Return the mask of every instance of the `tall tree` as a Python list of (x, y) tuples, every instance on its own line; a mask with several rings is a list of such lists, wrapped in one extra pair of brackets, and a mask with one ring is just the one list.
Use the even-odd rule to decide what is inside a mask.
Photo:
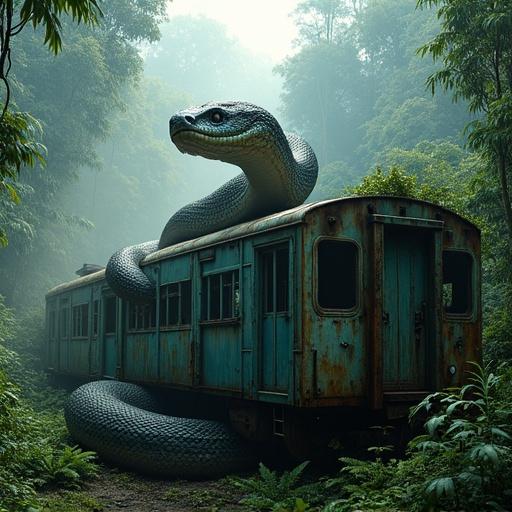
[[(11, 85), (9, 79), (12, 63), (11, 51), (13, 38), (19, 35), (28, 23), (35, 29), (40, 26), (44, 29), (44, 43), (55, 55), (62, 49), (62, 18), (69, 15), (73, 21), (94, 24), (102, 14), (98, 0), (26, 0), (19, 2), (12, 0), (0, 0), (0, 80), (4, 87), (0, 118), (0, 194), (6, 191), (11, 201), (17, 205), (20, 201), (20, 197), (14, 184), (23, 166), (35, 167), (36, 163), (45, 164), (45, 147), (37, 141), (37, 136), (42, 132), (40, 123), (27, 112), (9, 111), (11, 98)], [(0, 224), (0, 246), (7, 246), (7, 236)], [(1, 212), (0, 221), (5, 219), (5, 213)]]
[(509, 244), (512, 248), (512, 205), (510, 189), (510, 181), (512, 177), (512, 44), (512, 0), (418, 0), (418, 7), (435, 6), (441, 23), (441, 32), (420, 48), (421, 55), (430, 54), (434, 60), (442, 62), (442, 68), (431, 75), (428, 80), (433, 93), (437, 86), (453, 91), (455, 99), (465, 98), (471, 111), (479, 117), (468, 125), (470, 146), (482, 153), (494, 169), (498, 179), (502, 205), (508, 232)]

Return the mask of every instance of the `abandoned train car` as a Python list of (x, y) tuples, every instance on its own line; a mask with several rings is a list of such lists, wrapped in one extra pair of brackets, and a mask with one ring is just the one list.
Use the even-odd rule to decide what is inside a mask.
[(288, 436), (297, 415), (319, 417), (320, 411), (340, 412), (341, 408), (365, 412), (375, 411), (388, 419), (406, 415), (408, 407), (431, 391), (462, 384), (466, 362), (481, 359), (480, 232), (473, 224), (452, 212), (427, 202), (396, 197), (352, 197), (303, 205), (160, 250), (143, 260), (143, 270), (155, 283), (155, 301), (145, 305), (129, 304), (112, 295), (102, 269), (51, 289), (47, 295), (47, 370), (57, 375), (75, 376), (84, 380), (115, 379), (226, 397), (234, 425), (248, 437), (258, 438), (266, 433)]

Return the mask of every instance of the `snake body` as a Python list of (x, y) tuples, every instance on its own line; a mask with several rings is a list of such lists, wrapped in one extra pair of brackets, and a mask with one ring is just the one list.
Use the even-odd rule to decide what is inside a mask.
[[(110, 258), (106, 270), (106, 279), (113, 291), (122, 298), (134, 302), (145, 302), (155, 296), (155, 285), (140, 268), (141, 260), (156, 250), (246, 221), (300, 205), (312, 191), (317, 177), (318, 165), (313, 151), (303, 139), (294, 134), (285, 134), (274, 117), (265, 110), (252, 104), (240, 102), (211, 103), (181, 111), (170, 119), (170, 138), (181, 152), (223, 161), (240, 167), (243, 173), (230, 180), (211, 194), (180, 209), (169, 219), (159, 239), (121, 249)], [(137, 469), (175, 476), (207, 477), (240, 468), (246, 459), (244, 444), (223, 424), (165, 416), (154, 412), (144, 389), (128, 383), (99, 381), (87, 384), (73, 392), (66, 407), (66, 420), (70, 431), (76, 439), (114, 462)]]
[(222, 161), (239, 166), (243, 173), (230, 180), (211, 194), (180, 209), (169, 219), (158, 241), (152, 241), (118, 250), (109, 260), (106, 270), (106, 278), (109, 285), (119, 297), (135, 302), (147, 301), (155, 295), (155, 285), (141, 270), (139, 264), (144, 257), (155, 251), (183, 241), (192, 239), (243, 222), (302, 204), (312, 190), (316, 182), (318, 166), (314, 152), (306, 141), (294, 134), (285, 134), (275, 118), (265, 110), (252, 104), (243, 102), (217, 102), (183, 110), (170, 118), (170, 138), (181, 152)]

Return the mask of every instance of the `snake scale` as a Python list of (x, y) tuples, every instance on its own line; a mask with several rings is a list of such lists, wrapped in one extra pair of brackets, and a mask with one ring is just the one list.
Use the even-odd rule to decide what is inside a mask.
[[(171, 140), (181, 152), (221, 161), (239, 166), (243, 172), (223, 185), (211, 194), (180, 209), (169, 219), (159, 239), (119, 250), (109, 259), (105, 276), (110, 287), (119, 297), (132, 302), (146, 302), (155, 297), (155, 285), (141, 270), (140, 263), (148, 254), (171, 245), (302, 204), (316, 184), (318, 166), (315, 154), (307, 142), (297, 135), (285, 133), (272, 115), (258, 106), (244, 102), (212, 102), (204, 105), (183, 110), (172, 116), (169, 123)], [(241, 468), (245, 459), (243, 443), (221, 423), (170, 417), (152, 412), (153, 408), (146, 405), (148, 398), (142, 388), (126, 383), (107, 383), (99, 381), (86, 384), (72, 393), (65, 410), (68, 427), (76, 439), (114, 462), (134, 468), (172, 476), (204, 477)]]

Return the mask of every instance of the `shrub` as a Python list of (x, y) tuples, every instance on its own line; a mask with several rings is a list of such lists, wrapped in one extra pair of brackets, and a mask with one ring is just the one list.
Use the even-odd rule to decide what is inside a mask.
[(285, 471), (279, 476), (276, 471), (272, 471), (263, 464), (259, 463), (259, 476), (249, 478), (232, 478), (231, 481), (234, 486), (248, 493), (240, 502), (256, 510), (270, 510), (274, 512), (302, 512), (309, 509), (309, 503), (303, 500), (309, 501), (314, 500), (319, 488), (318, 484), (298, 486), (299, 482), (309, 461), (305, 461), (290, 471)]

